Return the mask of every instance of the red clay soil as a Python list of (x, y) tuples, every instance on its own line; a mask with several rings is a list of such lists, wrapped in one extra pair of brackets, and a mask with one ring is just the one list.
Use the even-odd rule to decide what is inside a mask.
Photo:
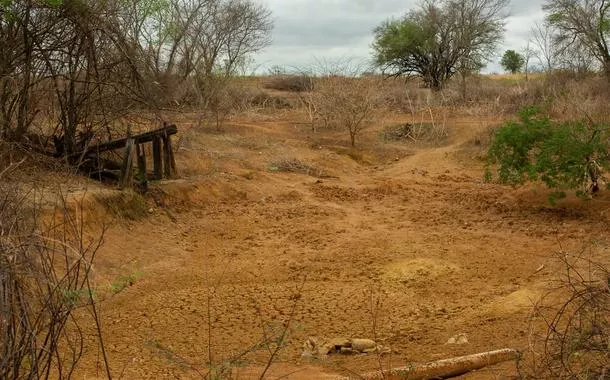
[[(547, 201), (547, 191), (540, 186), (517, 189), (482, 182), (484, 162), (476, 158), (482, 153), (472, 142), (479, 124), (471, 120), (458, 120), (449, 126), (449, 138), (440, 144), (380, 143), (374, 131), (362, 137), (362, 148), (353, 151), (343, 145), (348, 136), (313, 134), (287, 120), (257, 120), (231, 124), (222, 134), (181, 126), (182, 137), (176, 154), (182, 178), (152, 186), (156, 203), (149, 199), (149, 215), (140, 221), (113, 221), (95, 263), (96, 279), (101, 288), (131, 277), (123, 290), (101, 303), (102, 329), (113, 376), (128, 379), (202, 378), (208, 371), (210, 364), (231, 366), (236, 378), (259, 378), (275, 348), (258, 344), (288, 325), (283, 347), (274, 358), (267, 378), (322, 379), (376, 370), (381, 366), (398, 366), (503, 348), (528, 348), (528, 315), (553, 273), (555, 252), (578, 250), (595, 238), (598, 251), (609, 257), (610, 195), (606, 192), (591, 201), (569, 198), (552, 207)], [(332, 355), (326, 359), (302, 358), (303, 344), (310, 336), (325, 338), (371, 338), (392, 351), (380, 360), (376, 355)], [(82, 378), (104, 378), (98, 349), (89, 347), (83, 360)], [(513, 362), (464, 376), (473, 379), (510, 378), (517, 373)], [(467, 344), (445, 344), (456, 334), (466, 334)]]

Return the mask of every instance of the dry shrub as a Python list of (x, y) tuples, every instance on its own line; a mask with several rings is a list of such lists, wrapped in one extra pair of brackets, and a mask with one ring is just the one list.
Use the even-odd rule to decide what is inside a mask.
[(310, 91), (314, 90), (314, 83), (313, 79), (309, 76), (305, 75), (288, 75), (284, 76), (275, 76), (267, 78), (263, 83), (263, 88), (267, 89), (271, 89), (280, 91), (297, 92), (303, 92)]
[(299, 173), (315, 177), (322, 178), (328, 177), (328, 175), (324, 169), (317, 168), (296, 158), (282, 158), (271, 161), (269, 164), (269, 170), (273, 171), (282, 172), (286, 172)]
[(249, 99), (249, 108), (269, 110), (280, 110), (293, 108), (291, 103), (288, 99), (279, 96), (271, 95), (263, 91), (258, 91), (254, 92), (246, 93), (245, 97)]
[(606, 79), (592, 76), (586, 77), (578, 77), (570, 79), (561, 79), (558, 73), (547, 80), (547, 85), (553, 96), (553, 101), (550, 106), (549, 112), (553, 116), (560, 119), (575, 119), (582, 118), (584, 115), (600, 123), (610, 122), (610, 113), (607, 112), (610, 107), (610, 88)]
[(403, 79), (390, 77), (384, 80), (383, 95), (383, 104), (389, 109), (404, 112), (413, 113), (418, 109), (425, 107), (430, 101), (432, 94), (431, 90), (423, 87), (421, 81), (416, 78), (411, 78), (407, 80)]
[[(69, 212), (63, 197), (49, 213), (55, 217), (42, 219), (42, 205), (31, 201), (35, 194), (33, 190), (26, 194), (19, 190), (17, 185), (11, 185), (3, 180), (0, 185), (1, 196), (0, 203), (0, 351), (0, 379), (40, 378), (70, 378), (84, 352), (83, 345), (91, 333), (99, 339), (103, 361), (106, 365), (106, 376), (111, 379), (99, 327), (99, 320), (90, 279), (92, 272), (92, 262), (101, 243), (102, 235), (90, 237), (83, 230), (82, 216)], [(81, 326), (74, 314), (79, 310), (87, 311), (94, 321)], [(90, 331), (93, 324), (95, 332)]]
[(439, 143), (449, 135), (444, 123), (419, 123), (415, 124), (407, 123), (385, 127), (381, 133), (381, 139), (386, 142), (393, 141), (430, 141), (435, 143)]
[(324, 122), (324, 127), (335, 129), (344, 129), (349, 133), (351, 146), (355, 146), (356, 138), (362, 131), (372, 124), (377, 123), (382, 116), (383, 94), (383, 80), (373, 77), (361, 78), (334, 76), (326, 76), (318, 79), (316, 83), (316, 112)]
[(483, 107), (487, 109), (486, 114), (499, 116), (506, 115), (513, 115), (525, 107), (538, 106), (546, 107), (553, 117), (565, 119), (581, 118), (583, 114), (591, 115), (595, 120), (602, 121), (608, 115), (607, 110), (610, 105), (610, 91), (605, 78), (593, 75), (585, 75), (562, 71), (557, 71), (550, 74), (544, 74), (532, 76), (527, 80), (523, 77), (492, 77), (479, 75), (470, 77), (467, 81), (466, 99), (462, 99), (456, 95), (459, 84), (454, 80), (443, 93), (447, 99), (446, 104), (454, 105), (466, 113), (471, 113), (472, 108)]
[(97, 202), (101, 204), (110, 215), (117, 219), (123, 219), (136, 221), (142, 219), (148, 215), (148, 205), (145, 198), (140, 194), (134, 191), (117, 191), (110, 193), (104, 193), (93, 195)]
[(561, 267), (559, 281), (536, 306), (533, 316), (533, 326), (530, 338), (529, 365), (523, 371), (528, 378), (579, 379), (607, 379), (610, 375), (610, 273), (607, 260), (603, 262), (596, 261), (588, 248), (579, 253), (560, 252), (557, 257)]

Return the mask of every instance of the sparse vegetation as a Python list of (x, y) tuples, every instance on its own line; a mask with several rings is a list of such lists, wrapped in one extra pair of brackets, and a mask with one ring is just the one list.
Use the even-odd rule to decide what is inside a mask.
[[(330, 63), (322, 59), (308, 69), (290, 71), (275, 65), (266, 76), (246, 75), (253, 65), (252, 54), (271, 44), (272, 14), (259, 0), (33, 1), (0, 0), (0, 180), (0, 379), (117, 377), (122, 378), (282, 378), (305, 368), (310, 379), (346, 371), (312, 362), (301, 368), (304, 344), (348, 341), (327, 348), (346, 355), (326, 362), (341, 367), (357, 363), (366, 378), (392, 373), (392, 361), (414, 365), (393, 373), (414, 374), (439, 364), (435, 359), (454, 356), (454, 344), (465, 344), (460, 350), (476, 352), (477, 367), (518, 355), (515, 349), (530, 345), (520, 364), (524, 378), (604, 379), (608, 377), (608, 251), (610, 143), (610, 91), (607, 80), (608, 6), (607, 0), (547, 0), (545, 22), (537, 25), (525, 49), (507, 51), (505, 65), (510, 74), (480, 74), (502, 37), (507, 0), (426, 0), (399, 19), (390, 19), (374, 30), (375, 67), (360, 67), (351, 60)], [(73, 174), (78, 170), (114, 180), (118, 151), (98, 151), (82, 158), (85, 147), (128, 135), (133, 141), (166, 121), (171, 122), (175, 156), (161, 137), (135, 149), (137, 171), (127, 171), (142, 187), (121, 191)], [(571, 250), (561, 250), (562, 282), (540, 301), (538, 295), (558, 271), (546, 266), (558, 239), (569, 244), (594, 239), (603, 260), (583, 260)], [(177, 165), (176, 175), (150, 177), (145, 160), (159, 162), (160, 149), (165, 169)], [(529, 340), (526, 334), (528, 311), (537, 299)], [(509, 365), (489, 371), (510, 377), (518, 374)], [(508, 188), (529, 182), (550, 188)], [(102, 171), (86, 169), (96, 159)]]
[(285, 158), (271, 161), (269, 165), (269, 170), (273, 172), (288, 172), (299, 173), (309, 175), (314, 177), (323, 178), (328, 176), (325, 170), (317, 168), (300, 160), (293, 158)]
[(525, 363), (522, 373), (525, 378), (583, 379), (606, 379), (610, 373), (610, 274), (607, 261), (600, 262), (591, 254), (599, 248), (593, 245), (580, 252), (558, 252), (555, 259), (559, 267), (557, 278), (540, 302), (536, 304), (531, 317), (530, 349), (527, 353), (529, 361)]
[(85, 237), (83, 232), (82, 215), (69, 212), (65, 200), (61, 199), (51, 211), (59, 217), (46, 224), (40, 214), (43, 208), (41, 204), (31, 204), (17, 188), (6, 184), (2, 177), (0, 208), (0, 297), (0, 378), (7, 379), (40, 378), (69, 378), (77, 366), (83, 354), (82, 346), (90, 337), (85, 336), (83, 323), (75, 317), (81, 311), (87, 311), (93, 320), (88, 321), (95, 326), (93, 333), (101, 352), (104, 371), (110, 379), (111, 374), (104, 348), (94, 289), (91, 282), (93, 261), (102, 241), (103, 233), (92, 237)]
[(532, 181), (541, 180), (549, 187), (557, 191), (552, 197), (563, 197), (567, 189), (576, 189), (579, 194), (590, 194), (599, 191), (601, 184), (606, 182), (605, 174), (610, 168), (610, 148), (608, 134), (610, 130), (607, 126), (586, 120), (555, 122), (535, 108), (521, 110), (519, 122), (509, 122), (503, 127), (497, 130), (489, 150), (490, 159), (498, 165), (498, 177), (501, 182), (511, 184), (521, 184), (527, 180)]

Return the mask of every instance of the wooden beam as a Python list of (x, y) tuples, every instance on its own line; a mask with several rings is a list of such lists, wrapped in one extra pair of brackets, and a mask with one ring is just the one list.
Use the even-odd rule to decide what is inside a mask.
[[(115, 150), (124, 147), (129, 139), (135, 139), (139, 143), (144, 143), (153, 141), (155, 137), (162, 136), (170, 136), (177, 133), (177, 127), (174, 125), (169, 125), (158, 129), (130, 137), (115, 140), (93, 146), (86, 149), (84, 153), (86, 155), (92, 153), (99, 153), (111, 150)], [(79, 152), (77, 155), (79, 156), (83, 154), (83, 152)]]
[(152, 141), (153, 157), (153, 162), (154, 180), (162, 180), (162, 171), (163, 167), (162, 165), (161, 142), (161, 136), (155, 136)]
[(137, 162), (138, 172), (138, 177), (137, 179), (140, 193), (146, 193), (148, 189), (148, 183), (146, 163), (146, 157), (145, 150), (140, 145), (136, 143)]
[(123, 160), (123, 164), (121, 169), (121, 173), (118, 186), (119, 189), (123, 189), (130, 182), (132, 174), (133, 161), (133, 157), (135, 153), (135, 140), (132, 138), (127, 138), (125, 145), (125, 152)]
[(169, 157), (170, 173), (170, 177), (174, 176), (177, 174), (176, 165), (171, 138), (168, 134), (167, 139), (167, 146)]
[(169, 136), (163, 136), (163, 158), (164, 174), (165, 178), (171, 178), (172, 173), (171, 170), (171, 141)]

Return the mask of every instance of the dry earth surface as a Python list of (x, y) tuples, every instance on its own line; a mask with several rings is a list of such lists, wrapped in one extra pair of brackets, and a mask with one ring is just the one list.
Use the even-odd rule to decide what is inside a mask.
[[(551, 207), (544, 188), (532, 186), (516, 189), (483, 182), (483, 147), (472, 142), (494, 122), (450, 116), (447, 123), (449, 137), (441, 142), (382, 142), (375, 127), (365, 133), (358, 149), (347, 148), (345, 132), (311, 132), (291, 114), (276, 116), (252, 115), (230, 121), (221, 133), (193, 125), (187, 115), (176, 117), (181, 132), (176, 154), (181, 178), (152, 185), (146, 217), (136, 221), (111, 219), (94, 267), (97, 284), (102, 288), (123, 281), (124, 289), (100, 303), (106, 350), (114, 376), (129, 379), (199, 378), (207, 373), (209, 360), (219, 366), (238, 356), (233, 373), (238, 378), (258, 378), (271, 354), (266, 346), (255, 347), (266, 335), (288, 324), (285, 346), (276, 357), (267, 378), (321, 379), (420, 362), (503, 348), (527, 349), (528, 339), (528, 315), (547, 283), (554, 275), (554, 254), (560, 250), (575, 251), (594, 240), (596, 251), (608, 256), (610, 243), (610, 194), (606, 192), (591, 201), (569, 198)], [(392, 352), (380, 359), (375, 355), (331, 356), (325, 360), (301, 357), (303, 344), (309, 336), (372, 338)], [(80, 376), (87, 379), (104, 377), (98, 349), (88, 349)], [(512, 378), (517, 372), (514, 362), (465, 375), (470, 379)], [(456, 334), (466, 334), (467, 344), (445, 344)], [(282, 171), (287, 161), (296, 172)], [(91, 219), (102, 212), (90, 207)]]

